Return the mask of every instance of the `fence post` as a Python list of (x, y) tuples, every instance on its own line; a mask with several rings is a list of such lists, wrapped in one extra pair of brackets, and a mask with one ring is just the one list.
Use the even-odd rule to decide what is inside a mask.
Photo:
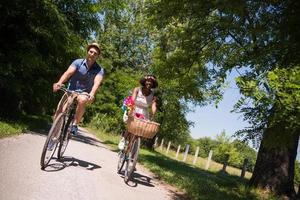
[(155, 140), (154, 144), (154, 148), (156, 148), (157, 147), (158, 137), (156, 137)]
[(208, 170), (208, 169), (210, 165), (211, 160), (213, 152), (211, 149), (209, 152), (208, 159), (206, 163), (205, 169)]
[(248, 159), (246, 157), (244, 160), (242, 169), (241, 173), (241, 177), (244, 178), (246, 171), (248, 163)]
[(171, 141), (169, 141), (166, 152), (166, 156), (168, 154), (171, 143)]
[(175, 159), (178, 159), (178, 157), (181, 147), (181, 145), (179, 145), (177, 149), (176, 155)]
[(197, 160), (199, 151), (199, 147), (197, 147), (194, 158), (193, 163), (195, 165)]
[(221, 171), (221, 172), (226, 173), (226, 168), (228, 164), (229, 158), (230, 157), (229, 154), (225, 154), (225, 157), (222, 170)]
[(188, 144), (187, 143), (186, 147), (183, 159), (183, 162), (185, 162), (187, 158), (187, 156), (189, 149), (190, 145)]
[(164, 149), (163, 148), (164, 139), (161, 140), (160, 150)]

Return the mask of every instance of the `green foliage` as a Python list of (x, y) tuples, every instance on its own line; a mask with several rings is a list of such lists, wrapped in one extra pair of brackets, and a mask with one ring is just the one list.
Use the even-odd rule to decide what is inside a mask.
[(119, 122), (121, 121), (117, 118), (110, 117), (110, 116), (106, 114), (102, 114), (98, 113), (91, 119), (90, 126), (94, 128), (95, 128), (104, 132), (117, 132), (119, 129), (119, 133), (121, 133), (121, 129), (123, 128), (122, 123)]
[(111, 64), (108, 69), (114, 71), (123, 68), (132, 68), (143, 71), (148, 71), (151, 63), (152, 39), (149, 30), (150, 26), (148, 26), (145, 20), (144, 13), (143, 1), (136, 1), (130, 0), (128, 1), (102, 1), (98, 3), (100, 10), (101, 27), (97, 31), (98, 39), (102, 46), (104, 51), (104, 56), (111, 61)]
[(71, 0), (53, 0), (54, 4), (58, 7), (59, 11), (62, 13), (67, 20), (68, 21), (68, 25), (75, 33), (88, 40), (92, 39), (91, 37), (91, 33), (96, 30), (99, 26), (99, 22), (98, 13), (100, 8), (97, 4), (97, 1), (91, 0), (77, 1), (75, 2)]
[(235, 149), (237, 149), (239, 154), (240, 162), (238, 163), (233, 163), (233, 166), (237, 167), (241, 169), (244, 166), (242, 166), (245, 159), (247, 159), (247, 171), (253, 172), (256, 160), (257, 154), (257, 153), (254, 149), (250, 147), (245, 143), (239, 140), (234, 140), (232, 143)]
[(277, 111), (272, 117), (272, 124), (276, 124), (276, 123), (284, 121), (286, 123), (286, 127), (292, 134), (299, 129), (300, 125), (300, 120), (299, 122), (300, 114), (300, 67), (296, 66), (288, 69), (283, 69), (277, 68), (273, 71), (270, 71), (268, 74), (269, 90), (272, 90), (274, 94), (274, 100), (275, 100), (274, 104), (276, 104)]
[(218, 144), (213, 150), (213, 159), (218, 162), (220, 163), (224, 163), (225, 160), (227, 155), (229, 156), (228, 164), (234, 166), (241, 166), (242, 162), (240, 155), (238, 151), (230, 140), (230, 137), (226, 135), (225, 131), (222, 131), (222, 133), (218, 135), (217, 134), (216, 140), (218, 143)]
[[(194, 66), (195, 70), (191, 70), (190, 76), (177, 80), (172, 80), (168, 77), (174, 73), (172, 72), (166, 76), (160, 71), (168, 67), (168, 66), (157, 64), (158, 58), (154, 61), (151, 57), (157, 40), (157, 33), (148, 22), (148, 16), (144, 14), (145, 9), (143, 1), (110, 2), (109, 1), (99, 4), (101, 11), (101, 28), (97, 31), (98, 39), (102, 45), (104, 52), (102, 61), (104, 66), (107, 70), (108, 74), (95, 103), (91, 105), (88, 111), (88, 116), (92, 116), (96, 113), (107, 114), (106, 118), (113, 118), (119, 120), (122, 124), (122, 112), (120, 109), (123, 99), (127, 96), (129, 91), (135, 87), (139, 86), (137, 81), (141, 78), (142, 74), (148, 73), (152, 73), (156, 75), (159, 83), (159, 88), (154, 92), (158, 99), (158, 103), (159, 111), (155, 120), (161, 123), (161, 128), (158, 136), (171, 140), (176, 143), (187, 141), (189, 137), (189, 133), (188, 129), (190, 124), (185, 118), (187, 108), (186, 104), (183, 100), (183, 98), (189, 99), (194, 98), (202, 99), (198, 92), (193, 89), (193, 85), (189, 83), (189, 78), (195, 76), (195, 72), (198, 68)], [(120, 126), (114, 126), (117, 133)], [(186, 93), (194, 93), (193, 96)], [(91, 120), (86, 117), (87, 122)], [(184, 85), (185, 88), (179, 87)], [(188, 88), (188, 92), (184, 91)]]
[[(149, 19), (160, 31), (160, 45), (156, 52), (157, 64), (165, 67), (157, 69), (159, 73), (166, 77), (171, 73), (173, 79), (179, 83), (181, 89), (188, 92), (183, 92), (184, 96), (190, 95), (188, 99), (199, 99), (200, 95), (205, 99), (218, 101), (221, 99), (220, 92), (228, 71), (235, 69), (242, 75), (236, 80), (244, 97), (237, 103), (235, 111), (244, 113), (245, 118), (252, 126), (248, 129), (240, 131), (238, 135), (243, 135), (245, 140), (252, 140), (258, 147), (264, 128), (268, 125), (280, 119), (271, 113), (280, 113), (284, 109), (278, 105), (272, 110), (275, 99), (280, 96), (272, 89), (268, 79), (269, 73), (277, 67), (291, 69), (298, 65), (299, 59), (299, 40), (295, 39), (299, 37), (299, 30), (294, 28), (299, 22), (294, 21), (300, 13), (295, 11), (299, 7), (299, 3), (294, 1), (240, 1), (236, 2), (218, 1), (202, 1), (194, 2), (178, 1), (174, 2), (166, 1), (149, 1), (148, 13), (156, 13)], [(291, 115), (292, 129), (297, 129), (296, 120), (299, 114), (290, 112), (281, 119), (288, 119), (287, 115)], [(198, 77), (203, 83), (195, 84), (194, 77)], [(190, 76), (190, 72), (194, 70), (196, 66), (195, 76)], [(192, 86), (194, 93), (189, 92), (189, 87), (184, 86)], [(290, 108), (294, 108), (298, 105), (294, 103)], [(179, 81), (187, 77), (188, 81)], [(200, 88), (199, 94), (194, 88)], [(286, 98), (285, 105), (289, 102)], [(295, 97), (294, 93), (291, 98)]]
[(160, 130), (158, 135), (159, 137), (172, 142), (175, 145), (187, 142), (188, 138), (190, 137), (188, 132), (189, 124), (185, 117), (185, 112), (184, 108), (181, 103), (178, 99), (177, 97), (173, 98), (164, 93), (159, 96), (159, 97), (162, 101), (161, 105), (160, 106), (160, 111), (157, 117), (159, 123), (160, 121), (161, 125)]
[(295, 165), (295, 184), (299, 185), (297, 186), (300, 187), (300, 165), (299, 161), (296, 160)]
[[(252, 125), (251, 129), (240, 130), (237, 134), (240, 135), (245, 134), (246, 138), (254, 139), (255, 134), (261, 134), (265, 127), (271, 127), (279, 123), (283, 123), (285, 129), (288, 134), (292, 134), (299, 129), (300, 125), (299, 123), (300, 113), (300, 88), (299, 84), (300, 78), (300, 67), (297, 66), (292, 68), (277, 68), (267, 73), (265, 81), (258, 79), (244, 77), (240, 77), (237, 82), (244, 96), (252, 99), (253, 106), (248, 105), (245, 98), (241, 100), (235, 105), (235, 109), (245, 113), (245, 117)], [(277, 141), (281, 143), (286, 141)]]
[(85, 122), (88, 123), (98, 128), (108, 131), (108, 132), (119, 133), (124, 129), (124, 124), (122, 119), (123, 115), (123, 112), (121, 108), (124, 99), (128, 96), (130, 91), (134, 88), (139, 86), (138, 80), (141, 78), (141, 73), (130, 69), (121, 69), (107, 75), (105, 79), (104, 83), (101, 87), (99, 92), (97, 93), (96, 100), (93, 104), (89, 105), (87, 109), (84, 117)]
[[(51, 88), (52, 83), (57, 81), (58, 77), (77, 56), (82, 52), (80, 48), (85, 38), (81, 36), (88, 34), (86, 32), (95, 26), (91, 27), (86, 23), (84, 29), (78, 29), (83, 26), (77, 26), (76, 21), (70, 21), (73, 17), (64, 15), (66, 14), (60, 9), (69, 9), (71, 4), (66, 1), (55, 1), (43, 0), (23, 1), (18, 0), (2, 2), (0, 6), (0, 19), (1, 25), (0, 32), (1, 36), (0, 43), (1, 47), (0, 58), (0, 70), (1, 112), (1, 116), (10, 117), (16, 117), (22, 113), (49, 113), (58, 101), (52, 93)], [(79, 14), (81, 20), (90, 19), (91, 15), (87, 16), (83, 14), (91, 11), (83, 8), (90, 3), (86, 1), (80, 5), (77, 4), (77, 11), (80, 10)], [(86, 33), (86, 34), (80, 34), (80, 30)]]
[(200, 147), (199, 150), (199, 156), (204, 158), (208, 157), (210, 150), (211, 150), (215, 149), (218, 144), (218, 142), (217, 141), (212, 139), (209, 137), (205, 137), (197, 139), (196, 145)]
[(247, 170), (252, 172), (256, 161), (256, 155), (257, 155), (256, 151), (243, 142), (238, 140), (231, 141), (230, 137), (226, 135), (224, 130), (221, 134), (217, 135), (216, 141), (208, 137), (201, 138), (196, 140), (192, 144), (193, 148), (199, 147), (199, 156), (204, 158), (208, 157), (209, 151), (213, 149), (213, 160), (220, 163), (224, 163), (226, 156), (229, 156), (229, 165), (237, 168), (242, 169), (244, 160), (248, 159)]

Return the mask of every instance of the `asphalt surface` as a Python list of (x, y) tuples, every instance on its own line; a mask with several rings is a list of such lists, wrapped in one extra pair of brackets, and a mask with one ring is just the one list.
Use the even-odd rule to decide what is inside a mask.
[(57, 200), (61, 199), (68, 200), (119, 200), (142, 200), (181, 199), (170, 187), (155, 179), (153, 175), (141, 166), (137, 164), (137, 170), (134, 175), (134, 180), (126, 184), (122, 174), (118, 174), (116, 169), (118, 160), (117, 153), (111, 150), (92, 135), (88, 133), (84, 130), (80, 129), (79, 135), (71, 140), (64, 155), (64, 159), (60, 160), (52, 159), (49, 165), (45, 170), (41, 170), (40, 165), (40, 158), (42, 149), (46, 138), (45, 134), (32, 132), (13, 137), (5, 138), (0, 140), (0, 200)]

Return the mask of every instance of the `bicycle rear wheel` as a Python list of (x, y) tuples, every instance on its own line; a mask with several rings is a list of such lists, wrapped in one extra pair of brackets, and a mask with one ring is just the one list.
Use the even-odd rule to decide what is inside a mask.
[(71, 126), (70, 126), (72, 123), (74, 119), (72, 114), (70, 114), (63, 128), (63, 133), (61, 137), (60, 138), (60, 143), (58, 149), (57, 155), (58, 159), (60, 159), (62, 158), (65, 151), (69, 142), (71, 131)]
[(56, 118), (53, 123), (49, 132), (43, 148), (43, 149), (40, 162), (41, 168), (43, 169), (47, 166), (51, 159), (57, 147), (61, 133), (63, 129), (64, 123), (64, 114), (62, 113), (60, 113)]
[(125, 172), (124, 177), (124, 181), (127, 183), (132, 177), (133, 172), (135, 169), (135, 168), (137, 161), (140, 145), (141, 141), (140, 137), (135, 137), (134, 140), (130, 146), (130, 150), (128, 155), (128, 159), (126, 161)]

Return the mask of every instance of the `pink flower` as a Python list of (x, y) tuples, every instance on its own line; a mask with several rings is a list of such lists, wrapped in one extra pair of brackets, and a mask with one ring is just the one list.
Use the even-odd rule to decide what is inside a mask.
[(146, 119), (144, 115), (140, 113), (135, 113), (135, 117), (136, 117), (140, 119)]

